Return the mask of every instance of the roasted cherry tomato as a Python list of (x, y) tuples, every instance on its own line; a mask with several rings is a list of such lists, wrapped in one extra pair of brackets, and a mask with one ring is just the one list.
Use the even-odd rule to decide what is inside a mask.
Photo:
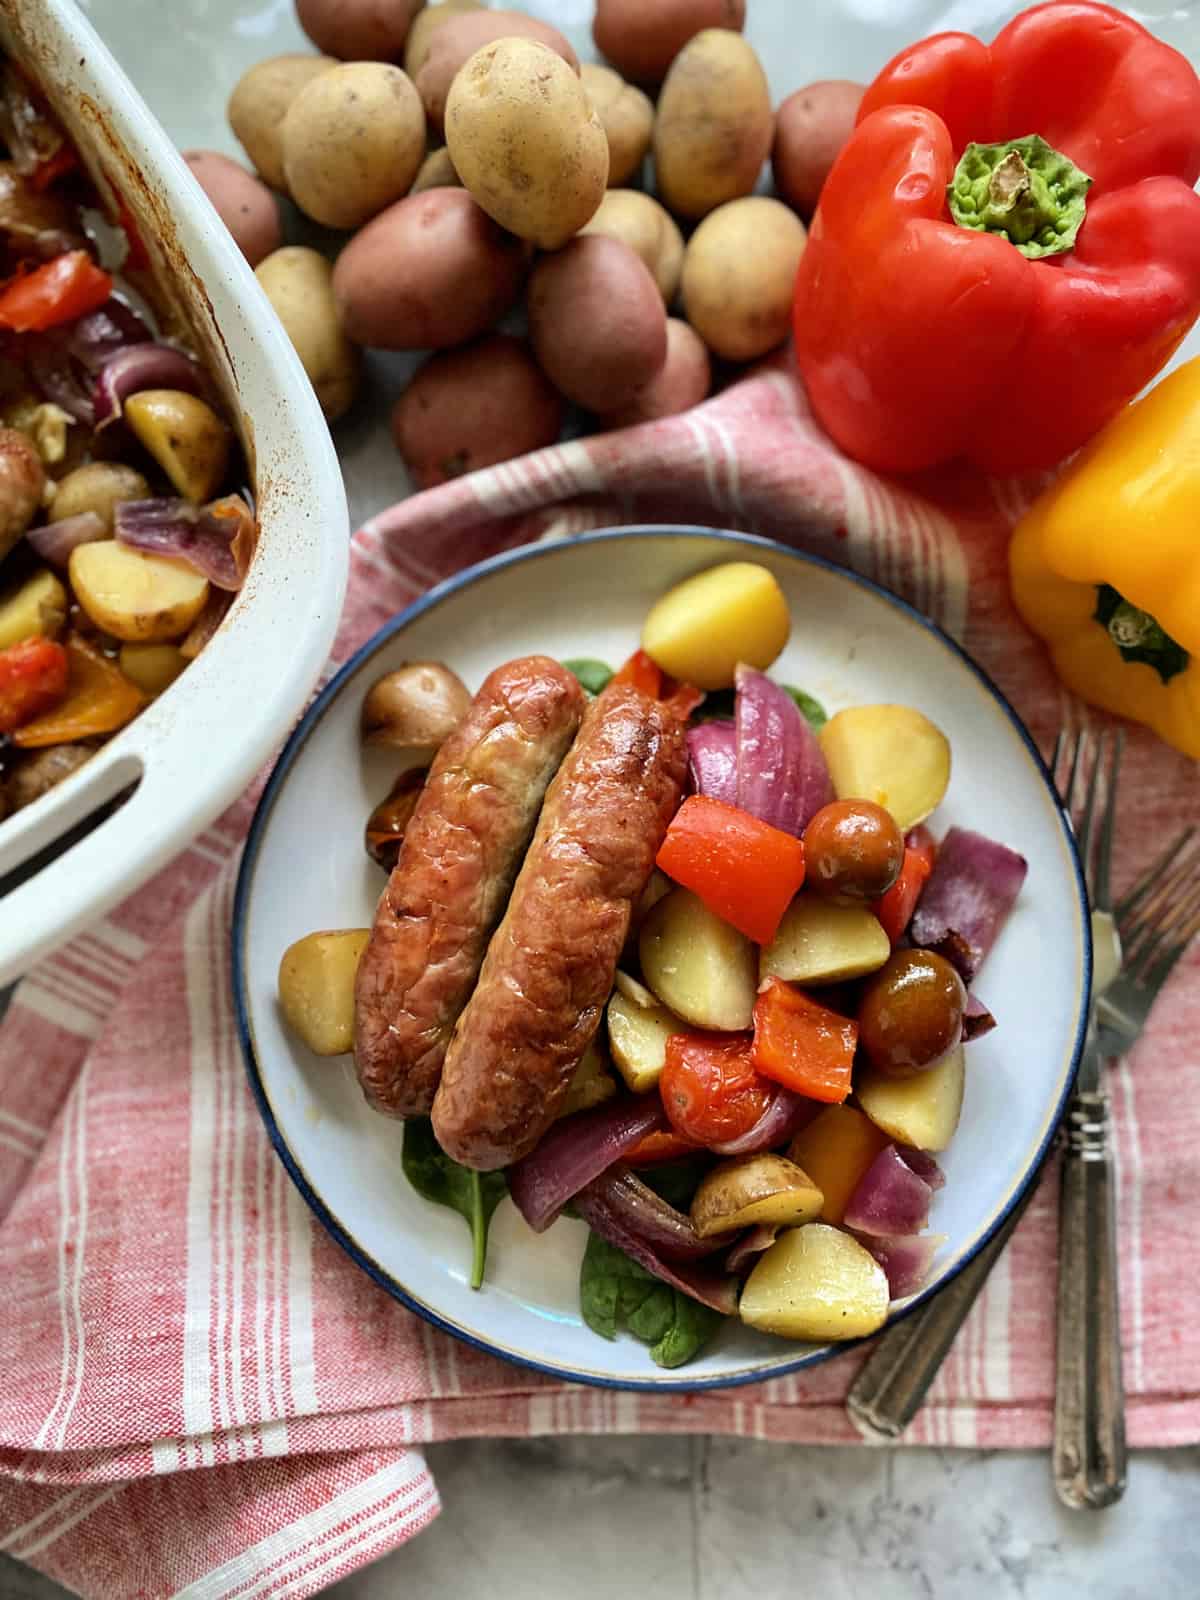
[(960, 1041), (967, 994), (960, 975), (948, 961), (933, 952), (921, 949), (896, 950), (882, 969), (865, 984), (858, 1017), (860, 1043), (872, 1065), (889, 1077), (908, 1077), (935, 1065)]
[(747, 1035), (689, 1033), (671, 1036), (667, 1041), (665, 1062), (660, 1079), (660, 1091), (667, 1116), (677, 1133), (702, 1145), (721, 1144), (738, 1138), (754, 1126), (774, 1099), (775, 1088), (754, 1069), (751, 1038)]
[(809, 888), (820, 894), (858, 902), (875, 900), (885, 895), (897, 880), (904, 862), (904, 840), (892, 816), (882, 807), (870, 801), (850, 799), (831, 802), (819, 810), (808, 823), (803, 836)]

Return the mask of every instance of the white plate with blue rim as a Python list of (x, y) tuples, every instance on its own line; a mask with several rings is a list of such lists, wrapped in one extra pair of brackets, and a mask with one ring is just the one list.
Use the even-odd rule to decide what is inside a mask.
[(365, 818), (389, 788), (397, 764), (359, 744), (360, 705), (376, 677), (409, 659), (444, 659), (473, 691), (500, 662), (529, 653), (620, 662), (634, 650), (649, 606), (677, 581), (724, 560), (753, 558), (774, 572), (792, 609), (792, 635), (772, 674), (817, 696), (830, 713), (853, 704), (896, 702), (916, 706), (943, 729), (952, 748), (952, 783), (931, 824), (938, 833), (956, 823), (1001, 839), (1024, 854), (1030, 866), (1021, 897), (974, 987), (999, 1026), (969, 1046), (966, 1096), (958, 1133), (943, 1158), (946, 1186), (935, 1195), (930, 1227), (946, 1237), (923, 1291), (893, 1306), (893, 1317), (913, 1308), (960, 1270), (1001, 1224), (1041, 1164), (1070, 1088), (1086, 1023), (1091, 963), (1086, 900), (1070, 831), (1037, 751), (1013, 708), (957, 645), (906, 604), (854, 574), (753, 536), (696, 529), (616, 530), (496, 557), (438, 586), (379, 631), (328, 684), (293, 734), (262, 797), (247, 843), (237, 889), (233, 938), (234, 990), (246, 1068), (270, 1137), (316, 1217), (358, 1265), (407, 1307), (481, 1349), (557, 1377), (591, 1384), (662, 1391), (702, 1389), (772, 1378), (824, 1360), (844, 1346), (797, 1344), (727, 1322), (694, 1361), (674, 1371), (655, 1367), (646, 1346), (626, 1334), (610, 1342), (588, 1329), (579, 1310), (579, 1272), (587, 1228), (567, 1217), (535, 1236), (506, 1198), (492, 1220), (484, 1287), (470, 1288), (471, 1243), (462, 1218), (419, 1197), (401, 1172), (402, 1126), (367, 1108), (349, 1062), (318, 1059), (286, 1030), (277, 1004), (276, 979), (283, 949), (310, 930), (369, 925), (384, 879), (361, 843)]

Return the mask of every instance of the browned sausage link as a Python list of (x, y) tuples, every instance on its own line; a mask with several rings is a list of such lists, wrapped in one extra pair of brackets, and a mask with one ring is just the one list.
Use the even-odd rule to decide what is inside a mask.
[(371, 1103), (383, 1113), (405, 1117), (429, 1113), (452, 1029), (475, 984), (490, 936), (502, 913), (535, 826), (545, 792), (579, 726), (585, 697), (575, 677), (551, 658), (534, 656), (513, 661), (489, 674), (459, 727), (441, 747), (405, 834), (399, 858), (380, 901), (370, 939), (357, 971), (355, 1006), (355, 1058), (360, 1084)]
[(0, 427), (0, 560), (12, 549), (25, 533), (40, 505), (45, 485), (45, 474), (41, 460), (34, 445), (26, 435), (14, 429)]
[(686, 763), (685, 728), (670, 711), (629, 686), (611, 686), (591, 704), (575, 744), (548, 793), (538, 829), (515, 886), (507, 912), (490, 945), (478, 985), (459, 1022), (446, 1056), (433, 1112), (434, 1129), (444, 1150), (458, 1162), (484, 1171), (508, 1165), (532, 1149), (552, 1121), (573, 1072), (598, 1026), (636, 903), (681, 796)]

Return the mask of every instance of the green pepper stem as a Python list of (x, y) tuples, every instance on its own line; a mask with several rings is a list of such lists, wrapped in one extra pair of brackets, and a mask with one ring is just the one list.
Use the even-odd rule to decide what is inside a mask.
[(959, 226), (1005, 237), (1023, 254), (1033, 259), (1070, 251), (1085, 216), (1087, 191), (1093, 181), (1067, 158), (1035, 134), (997, 144), (970, 143), (963, 152), (946, 195), (952, 217)]
[(1155, 669), (1164, 684), (1187, 667), (1190, 659), (1189, 653), (1172, 638), (1149, 612), (1136, 607), (1124, 599), (1116, 589), (1109, 585), (1100, 585), (1097, 591), (1097, 607), (1092, 618), (1102, 624), (1124, 661), (1145, 663)]

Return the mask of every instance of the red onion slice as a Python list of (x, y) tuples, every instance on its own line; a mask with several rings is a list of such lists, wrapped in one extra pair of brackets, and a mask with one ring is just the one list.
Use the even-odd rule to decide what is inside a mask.
[(110, 356), (100, 368), (93, 399), (97, 431), (102, 431), (121, 417), (125, 400), (135, 393), (148, 389), (170, 388), (201, 396), (207, 392), (207, 382), (200, 366), (183, 352), (164, 344), (151, 342), (130, 345)]
[(724, 1315), (734, 1315), (737, 1305), (737, 1280), (730, 1275), (717, 1273), (713, 1269), (680, 1262), (669, 1263), (629, 1225), (607, 1196), (602, 1181), (588, 1185), (576, 1195), (575, 1204), (581, 1215), (593, 1230), (664, 1282)]
[(723, 1156), (734, 1156), (750, 1154), (772, 1149), (787, 1142), (798, 1129), (810, 1104), (806, 1099), (783, 1087), (776, 1084), (772, 1100), (757, 1122), (747, 1132), (732, 1140), (709, 1146), (714, 1153)]
[(910, 1146), (897, 1146), (896, 1148), (901, 1158), (917, 1176), (927, 1183), (934, 1192), (945, 1187), (945, 1175), (935, 1157), (929, 1153)]
[(750, 1228), (731, 1248), (725, 1262), (727, 1270), (739, 1275), (747, 1271), (754, 1263), (755, 1259), (773, 1244), (780, 1230), (780, 1224), (759, 1224)]
[(889, 1144), (874, 1160), (853, 1192), (844, 1212), (844, 1224), (854, 1231), (873, 1236), (893, 1237), (919, 1233), (926, 1225), (933, 1191), (929, 1183), (915, 1172), (893, 1144)]
[(62, 519), (28, 530), (26, 540), (38, 555), (50, 566), (62, 572), (66, 572), (72, 551), (80, 545), (105, 539), (107, 535), (103, 520), (94, 512), (84, 512), (72, 517)]
[(889, 1237), (865, 1235), (860, 1236), (859, 1241), (883, 1268), (887, 1277), (891, 1299), (896, 1300), (917, 1292), (926, 1283), (936, 1250), (948, 1239), (946, 1235), (929, 1234)]
[(252, 558), (258, 531), (250, 509), (234, 495), (201, 507), (181, 499), (165, 498), (119, 502), (114, 509), (114, 534), (119, 541), (144, 552), (183, 559), (218, 587), (233, 593), (240, 588)]
[(967, 1042), (985, 1035), (996, 1027), (996, 1019), (987, 1007), (972, 993), (968, 993), (967, 1001), (962, 1024), (962, 1042)]
[(696, 1231), (690, 1219), (652, 1189), (623, 1162), (618, 1162), (593, 1181), (587, 1188), (593, 1199), (601, 1199), (622, 1223), (665, 1259), (671, 1261), (697, 1260), (726, 1248), (734, 1238), (733, 1230), (703, 1238)]
[(544, 1232), (560, 1213), (565, 1204), (629, 1152), (648, 1133), (667, 1130), (668, 1124), (660, 1096), (655, 1092), (639, 1097), (619, 1098), (587, 1111), (560, 1119), (546, 1134), (536, 1148), (508, 1171), (509, 1194), (534, 1232)]
[(909, 929), (913, 945), (934, 950), (951, 962), (969, 986), (978, 972), (1014, 906), (1028, 870), (1025, 859), (1005, 845), (967, 829), (950, 828), (940, 846), (932, 874), (921, 895)]
[(771, 825), (799, 837), (812, 816), (835, 797), (826, 762), (815, 734), (788, 691), (762, 673), (741, 664), (736, 670), (735, 722), (737, 749), (737, 806)]
[(737, 749), (735, 724), (730, 721), (713, 720), (689, 729), (687, 736), (691, 785), (694, 792), (733, 805), (737, 805)]

